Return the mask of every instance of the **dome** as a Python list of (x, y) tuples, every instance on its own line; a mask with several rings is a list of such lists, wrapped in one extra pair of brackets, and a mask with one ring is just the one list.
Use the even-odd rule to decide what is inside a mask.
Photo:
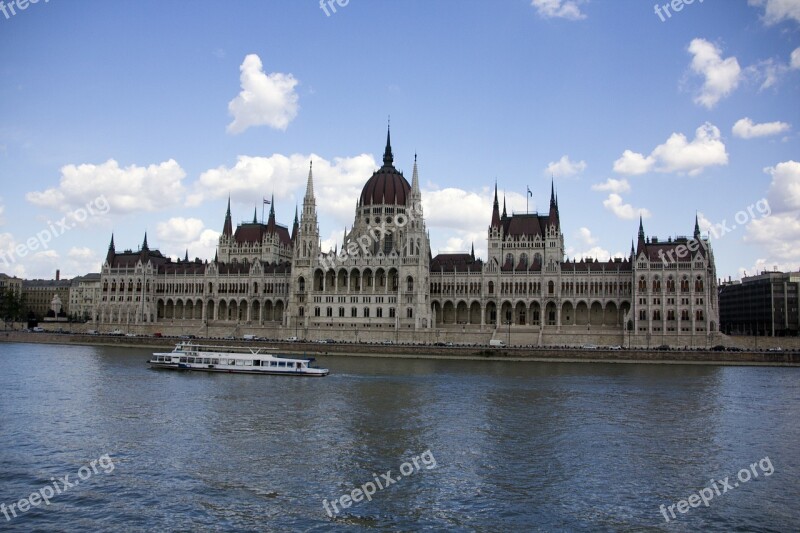
[(397, 171), (393, 165), (393, 157), (391, 149), (389, 133), (387, 131), (387, 143), (383, 160), (383, 166), (371, 176), (363, 188), (360, 198), (361, 206), (386, 204), (395, 205), (406, 205), (411, 190), (411, 186), (401, 173)]

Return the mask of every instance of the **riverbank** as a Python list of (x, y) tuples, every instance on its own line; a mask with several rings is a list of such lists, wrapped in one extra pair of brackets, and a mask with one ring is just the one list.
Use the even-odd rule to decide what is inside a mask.
[[(270, 347), (289, 354), (303, 354), (311, 356), (333, 355), (364, 357), (470, 360), (550, 362), (681, 364), (792, 366), (800, 366), (800, 351), (745, 351), (737, 352), (706, 350), (584, 349), (549, 347), (513, 347), (495, 348), (483, 346), (443, 346), (400, 344), (346, 343), (318, 343), (275, 341), (250, 341), (223, 339), (194, 339), (193, 342), (231, 346)], [(180, 339), (164, 337), (136, 336), (138, 337), (78, 334), (36, 333), (14, 331), (0, 332), (0, 342), (92, 345), (171, 350)]]

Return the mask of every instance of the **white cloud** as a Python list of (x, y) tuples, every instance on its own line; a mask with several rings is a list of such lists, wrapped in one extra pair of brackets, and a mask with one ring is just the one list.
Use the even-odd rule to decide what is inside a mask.
[(790, 60), (790, 67), (793, 69), (800, 69), (800, 46), (791, 53)]
[[(1, 225), (5, 224), (5, 220), (3, 217), (5, 209), (5, 207), (4, 205), (0, 203), (0, 225)], [(1, 203), (2, 199), (0, 196), (0, 201)]]
[(578, 231), (578, 238), (584, 245), (591, 246), (595, 245), (598, 241), (597, 242), (597, 238), (593, 237), (590, 230), (585, 227), (581, 227)]
[(614, 162), (613, 168), (615, 172), (628, 175), (640, 175), (651, 171), (655, 163), (654, 159), (650, 156), (646, 157), (644, 155), (626, 149), (620, 158)]
[[(625, 179), (618, 180), (613, 178), (610, 178), (605, 181), (607, 182), (592, 185), (592, 190), (599, 191), (605, 191), (619, 194), (620, 193), (629, 192), (631, 189), (629, 182)], [(626, 150), (626, 154), (631, 152)], [(623, 153), (623, 158), (626, 156)]]
[(778, 84), (781, 79), (790, 69), (788, 65), (771, 58), (762, 61), (746, 69), (748, 73), (752, 72), (758, 78), (763, 78), (759, 91), (765, 90)]
[(785, 20), (793, 20), (800, 23), (800, 1), (796, 0), (748, 0), (749, 5), (761, 7), (765, 6), (765, 11), (762, 18), (766, 25), (773, 25)]
[(253, 126), (267, 125), (275, 129), (285, 130), (290, 122), (296, 117), (298, 109), (298, 96), (294, 89), (298, 82), (291, 74), (277, 73), (265, 74), (260, 57), (255, 54), (248, 54), (240, 67), (241, 92), (228, 105), (228, 111), (235, 119), (226, 127), (229, 133), (238, 134)]
[(693, 56), (690, 68), (695, 73), (704, 77), (704, 83), (694, 101), (698, 104), (710, 109), (714, 107), (721, 99), (727, 96), (736, 89), (742, 77), (742, 71), (736, 58), (732, 56), (725, 59), (721, 58), (721, 50), (714, 44), (699, 37), (691, 41), (688, 50)]
[(621, 158), (614, 162), (614, 171), (621, 174), (635, 175), (653, 171), (664, 173), (688, 173), (691, 177), (700, 174), (706, 167), (718, 165), (727, 165), (728, 157), (724, 143), (720, 139), (720, 130), (708, 122), (696, 129), (695, 138), (690, 142), (683, 133), (673, 133), (664, 144), (657, 146), (648, 157), (626, 149)]
[(122, 168), (113, 158), (99, 165), (90, 164), (68, 165), (61, 168), (61, 176), (58, 187), (50, 188), (40, 192), (28, 192), (25, 199), (37, 206), (56, 209), (62, 212), (68, 212), (92, 205), (97, 213), (103, 213), (101, 207), (107, 207), (108, 214), (115, 214), (158, 210), (173, 207), (182, 201), (184, 190), (182, 181), (186, 174), (177, 162), (171, 159), (162, 163), (141, 167), (134, 165)]
[(737, 121), (732, 128), (732, 133), (736, 136), (745, 139), (775, 135), (788, 131), (791, 126), (787, 123), (778, 121), (772, 122), (755, 124), (750, 118), (746, 117)]
[(91, 272), (99, 272), (104, 258), (97, 254), (97, 250), (87, 247), (71, 247), (67, 253), (67, 259), (62, 270), (64, 277), (71, 278), (77, 276), (81, 276)]
[(744, 238), (744, 242), (756, 244), (762, 246), (768, 254), (767, 261), (800, 261), (800, 222), (796, 212), (781, 214), (774, 214), (770, 216), (753, 220), (747, 225), (747, 232)]
[(538, 15), (544, 18), (562, 18), (570, 20), (576, 20), (585, 19), (586, 15), (581, 12), (579, 5), (582, 0), (532, 0), (532, 6), (536, 8)]
[(649, 211), (645, 208), (636, 208), (629, 204), (624, 204), (621, 196), (615, 193), (611, 193), (606, 200), (603, 201), (604, 207), (610, 211), (616, 216), (621, 219), (626, 220), (634, 219), (640, 216), (644, 218), (649, 218), (651, 215)]
[(161, 252), (174, 258), (182, 259), (187, 251), (190, 255), (190, 259), (197, 257), (204, 259), (213, 258), (219, 240), (220, 232), (205, 228), (203, 221), (195, 218), (174, 217), (156, 224), (156, 236), (160, 243)]
[(774, 212), (780, 212), (796, 210), (800, 210), (800, 163), (790, 160), (791, 161), (782, 162), (773, 167), (764, 168), (764, 172), (770, 175), (772, 179), (768, 192), (768, 197), (771, 208)]
[(367, 154), (344, 158), (338, 157), (328, 161), (314, 154), (294, 154), (288, 155), (274, 154), (269, 157), (239, 156), (234, 167), (220, 167), (203, 172), (193, 187), (193, 192), (187, 199), (187, 206), (196, 206), (208, 199), (226, 198), (229, 193), (233, 200), (241, 203), (260, 206), (261, 198), (274, 194), (277, 200), (293, 199), (299, 203), (304, 195), (309, 168), (309, 161), (313, 161), (314, 188), (320, 216), (329, 215), (336, 218), (338, 224), (352, 223), (355, 205), (363, 186), (377, 167), (374, 157)]
[(568, 155), (563, 155), (559, 161), (549, 163), (545, 170), (546, 175), (557, 177), (571, 177), (584, 171), (587, 166), (586, 162), (582, 160), (577, 162), (574, 162), (569, 159)]
[(194, 218), (174, 217), (164, 222), (159, 222), (156, 227), (156, 235), (160, 240), (174, 242), (185, 243), (195, 239), (199, 236), (204, 227), (204, 223), (200, 219)]

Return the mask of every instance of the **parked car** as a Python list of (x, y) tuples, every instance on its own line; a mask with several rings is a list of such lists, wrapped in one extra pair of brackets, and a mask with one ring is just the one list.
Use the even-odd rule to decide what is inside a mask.
[(33, 327), (32, 330), (34, 332), (43, 332), (45, 331), (44, 328), (36, 326), (37, 327)]
[(295, 336), (291, 336), (286, 339), (289, 342), (297, 342), (298, 340), (299, 339)]

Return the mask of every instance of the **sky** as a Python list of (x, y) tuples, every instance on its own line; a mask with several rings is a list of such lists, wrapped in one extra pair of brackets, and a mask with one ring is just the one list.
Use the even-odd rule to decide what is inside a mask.
[(146, 231), (149, 246), (175, 258), (213, 259), (229, 196), (234, 224), (262, 217), (263, 199), (273, 197), (277, 221), (291, 227), (296, 207), (301, 205), (312, 160), (323, 249), (334, 247), (353, 223), (359, 191), (380, 164), (390, 120), (395, 165), (410, 180), (416, 153), (432, 253), (470, 250), (484, 258), (495, 183), (510, 213), (547, 212), (552, 179), (557, 190), (567, 258), (627, 256), (642, 216), (646, 234), (661, 239), (692, 234), (696, 215), (714, 250), (718, 277), (735, 279), (764, 270), (798, 270), (800, 255), (800, 0), (569, 0), (428, 1), (302, 0), (232, 2), (3, 0), (0, 13), (0, 272), (27, 278), (69, 277), (99, 271), (113, 232), (117, 250), (139, 249)]

